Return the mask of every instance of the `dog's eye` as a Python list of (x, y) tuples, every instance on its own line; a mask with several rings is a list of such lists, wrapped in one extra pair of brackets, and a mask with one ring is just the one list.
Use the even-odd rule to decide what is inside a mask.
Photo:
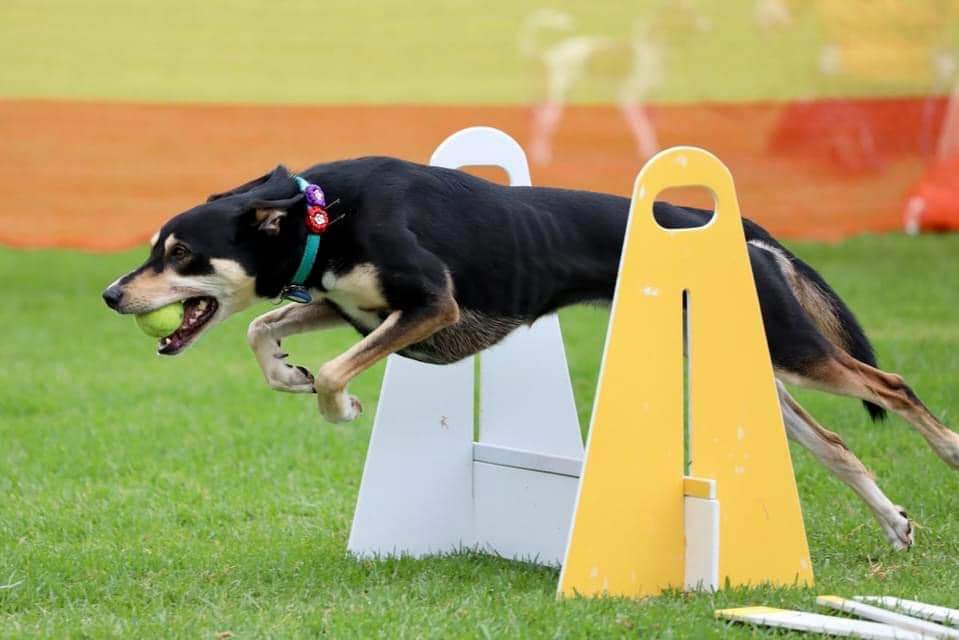
[(190, 253), (189, 249), (182, 245), (176, 245), (171, 249), (170, 256), (175, 260), (182, 260), (188, 257)]

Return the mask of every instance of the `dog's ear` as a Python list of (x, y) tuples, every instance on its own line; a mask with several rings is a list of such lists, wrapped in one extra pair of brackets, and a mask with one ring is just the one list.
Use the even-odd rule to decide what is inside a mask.
[(210, 195), (207, 199), (207, 203), (229, 196), (249, 192), (258, 187), (272, 182), (277, 183), (283, 180), (288, 180), (291, 175), (289, 171), (284, 165), (280, 164), (272, 171), (260, 177), (243, 184), (228, 191), (223, 192)]
[(255, 224), (260, 231), (271, 236), (275, 236), (279, 234), (282, 221), (288, 216), (289, 209), (303, 201), (305, 197), (301, 192), (292, 197), (278, 200), (271, 200), (259, 199), (251, 201), (250, 207), (254, 212)]
[(275, 236), (279, 234), (281, 221), (287, 216), (287, 211), (282, 209), (259, 208), (254, 211), (255, 224), (259, 231), (270, 236)]

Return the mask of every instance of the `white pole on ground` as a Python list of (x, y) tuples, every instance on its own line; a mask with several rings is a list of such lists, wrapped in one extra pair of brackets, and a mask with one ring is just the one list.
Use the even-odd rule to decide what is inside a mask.
[(959, 639), (959, 630), (885, 609), (860, 602), (831, 595), (817, 597), (816, 601), (818, 605), (852, 614), (861, 618), (891, 625), (899, 628), (921, 633), (930, 638), (944, 638)]
[(959, 626), (959, 609), (954, 609), (942, 606), (933, 605), (917, 601), (888, 596), (854, 596), (854, 600), (877, 605), (887, 608), (897, 610), (912, 616), (924, 619), (947, 624), (954, 626)]

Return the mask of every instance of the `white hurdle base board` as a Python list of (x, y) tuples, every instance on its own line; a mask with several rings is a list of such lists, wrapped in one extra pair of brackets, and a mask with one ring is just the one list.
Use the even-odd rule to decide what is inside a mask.
[(474, 521), (476, 525), (476, 547), (480, 550), (507, 558), (558, 567), (563, 562), (578, 485), (578, 477), (473, 461), (474, 496)]
[[(465, 481), (472, 486), (473, 509), (468, 526), (457, 526), (458, 538), (447, 541), (447, 548), (406, 544), (395, 528), (387, 539), (374, 536), (369, 540), (351, 539), (350, 551), (361, 558), (382, 555), (408, 555), (419, 557), (466, 549), (473, 549), (516, 560), (558, 567), (562, 563), (571, 525), (583, 460), (475, 442), (472, 448), (472, 476)], [(711, 489), (705, 497), (684, 496), (686, 552), (685, 589), (690, 590), (718, 590), (719, 504), (715, 497), (715, 483), (699, 480)], [(402, 521), (399, 527), (417, 530), (417, 505), (407, 502), (405, 506), (409, 511), (404, 518), (394, 511), (394, 516)], [(421, 494), (417, 502), (429, 499)]]
[(474, 520), (476, 528), (476, 546), (483, 551), (512, 559), (547, 565), (559, 566), (563, 561), (583, 460), (479, 443), (473, 443)]
[(561, 475), (579, 478), (581, 474), (582, 464), (582, 458), (573, 458), (546, 454), (515, 448), (474, 442), (473, 449), (473, 461), (545, 473)]
[[(454, 496), (447, 495), (440, 486), (417, 482), (418, 491), (410, 492), (409, 476), (392, 482), (385, 478), (374, 492), (368, 485), (363, 511), (357, 518), (370, 526), (354, 527), (349, 544), (350, 553), (362, 558), (402, 555), (422, 557), (472, 549), (516, 560), (556, 566), (562, 562), (572, 520), (582, 460), (478, 443), (473, 443), (471, 464), (452, 461), (453, 466), (460, 470), (445, 482), (454, 489)], [(420, 459), (417, 477), (426, 477), (432, 460)], [(437, 503), (457, 507), (445, 517), (437, 508)], [(436, 460), (442, 470), (452, 462), (445, 460)], [(437, 501), (431, 501), (429, 493), (435, 486)]]

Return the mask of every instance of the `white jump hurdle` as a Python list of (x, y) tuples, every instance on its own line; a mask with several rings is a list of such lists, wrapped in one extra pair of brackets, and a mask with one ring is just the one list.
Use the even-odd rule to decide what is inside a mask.
[[(480, 400), (474, 408), (474, 357), (449, 366), (428, 365), (397, 356), (389, 357), (349, 541), (349, 550), (360, 557), (397, 554), (420, 556), (471, 547), (507, 557), (548, 564), (560, 564), (565, 550), (584, 450), (558, 319), (554, 314), (540, 319), (531, 327), (519, 328), (498, 345), (483, 352), (479, 360)], [(505, 170), (513, 187), (531, 185), (526, 155), (516, 141), (501, 131), (486, 127), (473, 127), (454, 134), (437, 147), (429, 163), (440, 167), (497, 166)], [(479, 437), (474, 443), (474, 415), (479, 415)]]

